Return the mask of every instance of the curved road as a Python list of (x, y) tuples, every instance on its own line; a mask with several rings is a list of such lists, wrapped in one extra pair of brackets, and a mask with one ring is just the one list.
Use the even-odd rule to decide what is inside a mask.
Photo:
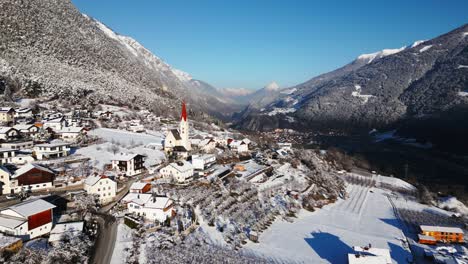
[(118, 220), (113, 216), (106, 213), (123, 198), (128, 192), (130, 187), (135, 181), (139, 180), (146, 175), (143, 175), (136, 178), (130, 180), (125, 184), (125, 188), (118, 193), (115, 201), (107, 205), (102, 207), (97, 214), (98, 218), (99, 230), (98, 237), (95, 244), (92, 254), (90, 263), (95, 264), (109, 264), (111, 261), (113, 253), (116, 240), (117, 232)]
[(96, 264), (106, 264), (110, 263), (112, 256), (115, 244), (116, 239), (118, 222), (115, 217), (105, 214), (100, 214), (98, 219), (99, 227), (100, 225), (99, 232), (100, 232), (94, 248), (94, 253), (93, 251), (91, 262), (89, 263)]

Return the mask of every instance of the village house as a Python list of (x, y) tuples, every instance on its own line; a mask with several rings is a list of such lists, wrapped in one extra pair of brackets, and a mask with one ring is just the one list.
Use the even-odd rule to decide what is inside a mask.
[(55, 130), (55, 134), (62, 140), (66, 142), (71, 142), (73, 143), (78, 141), (80, 137), (86, 134), (86, 132), (83, 127), (65, 127), (60, 130), (56, 131)]
[(35, 155), (38, 160), (57, 158), (64, 157), (68, 156), (71, 149), (70, 150), (71, 143), (63, 142), (54, 142), (52, 143), (47, 143), (35, 145), (33, 149)]
[(141, 133), (145, 132), (145, 128), (144, 127), (140, 122), (140, 120), (131, 120), (129, 126), (128, 124), (127, 130), (128, 130), (135, 133)]
[(211, 166), (216, 163), (216, 156), (212, 154), (207, 154), (203, 155), (192, 155), (192, 165), (195, 170), (203, 171), (210, 167)]
[(129, 193), (122, 199), (123, 203), (127, 205), (128, 212), (139, 216), (143, 216), (146, 220), (153, 221), (157, 221), (161, 223), (174, 216), (173, 202), (170, 198), (166, 197), (156, 196), (150, 193)]
[(115, 198), (117, 189), (117, 183), (108, 177), (106, 176), (102, 176), (96, 175), (98, 176), (90, 176), (86, 178), (84, 186), (85, 191), (89, 194), (95, 195), (99, 196), (99, 200), (100, 204), (106, 204), (110, 202)]
[(39, 131), (39, 128), (33, 124), (18, 124), (12, 127), (17, 130), (18, 130), (21, 135), (25, 137), (32, 137), (36, 135)]
[(46, 190), (53, 187), (53, 182), (56, 176), (55, 172), (45, 167), (35, 164), (28, 163), (15, 170), (8, 168), (4, 166), (0, 168), (0, 181), (2, 184), (2, 194), (18, 193), (23, 192)]
[(18, 108), (20, 109), (16, 109), (15, 112), (14, 117), (20, 119), (26, 119), (33, 118), (33, 112), (31, 108)]
[(11, 163), (13, 163), (13, 158), (15, 157), (16, 153), (16, 151), (12, 149), (2, 148), (0, 148), (0, 165)]
[(194, 174), (194, 169), (191, 163), (190, 163), (186, 161), (180, 161), (172, 163), (171, 163), (165, 167), (161, 168), (160, 171), (161, 176), (165, 178), (172, 178), (176, 181), (180, 183), (183, 183), (188, 181), (191, 180)]
[(62, 130), (65, 126), (66, 128), (67, 124), (66, 119), (62, 116), (59, 117), (47, 119), (42, 120), (43, 128), (43, 129), (47, 129), (49, 128), (53, 130), (54, 132), (57, 131)]
[(187, 151), (191, 151), (191, 144), (189, 138), (189, 126), (187, 114), (186, 106), (185, 102), (182, 102), (182, 108), (180, 122), (178, 130), (174, 129), (170, 130), (166, 136), (164, 140), (164, 151), (168, 154), (172, 153), (175, 147), (183, 148)]
[(150, 191), (151, 191), (151, 183), (145, 182), (134, 182), (130, 187), (130, 192), (133, 193), (146, 193)]
[[(451, 243), (464, 243), (464, 231), (460, 228), (454, 227), (432, 226), (424, 225), (420, 226), (421, 233), (419, 237), (419, 243), (426, 244), (435, 244), (434, 241), (435, 239), (435, 242), (439, 241)], [(432, 237), (433, 239), (429, 238)]]
[(0, 127), (0, 140), (6, 141), (10, 141), (18, 139), (20, 136), (20, 132), (16, 129), (12, 127)]
[(6, 123), (4, 124), (14, 123), (15, 111), (13, 108), (9, 107), (1, 107), (0, 110), (0, 123)]
[(202, 152), (208, 153), (212, 152), (216, 147), (216, 141), (212, 138), (208, 138), (201, 140), (199, 144), (198, 145), (199, 150), (204, 151)]
[(146, 156), (138, 154), (129, 154), (119, 153), (121, 154), (114, 155), (112, 159), (112, 169), (116, 170), (119, 172), (123, 173), (127, 176), (132, 176), (137, 175), (143, 173), (146, 168), (145, 169), (144, 162)]
[(243, 141), (235, 140), (234, 140), (229, 143), (229, 148), (233, 151), (239, 153), (249, 152), (248, 151), (248, 144)]
[(53, 224), (53, 210), (56, 206), (41, 199), (36, 199), (23, 202), (0, 210), (0, 232), (5, 234), (19, 237), (25, 240), (32, 239), (47, 234), (51, 231)]
[(34, 146), (34, 144), (32, 140), (29, 140), (25, 141), (19, 141), (7, 142), (1, 143), (1, 148), (3, 148), (15, 150), (21, 150), (32, 149)]

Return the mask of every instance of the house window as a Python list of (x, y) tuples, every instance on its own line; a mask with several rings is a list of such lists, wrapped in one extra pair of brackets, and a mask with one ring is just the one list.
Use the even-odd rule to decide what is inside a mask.
[(47, 184), (43, 184), (43, 187), (47, 186), (45, 185)]

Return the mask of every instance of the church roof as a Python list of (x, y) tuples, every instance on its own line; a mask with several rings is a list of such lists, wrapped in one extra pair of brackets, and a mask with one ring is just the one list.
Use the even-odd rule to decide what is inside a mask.
[(182, 139), (178, 130), (176, 129), (172, 129), (171, 131), (170, 129), (170, 134), (171, 132), (176, 140), (180, 140)]
[(187, 113), (185, 101), (184, 102), (183, 100), (182, 105), (181, 120), (187, 121)]

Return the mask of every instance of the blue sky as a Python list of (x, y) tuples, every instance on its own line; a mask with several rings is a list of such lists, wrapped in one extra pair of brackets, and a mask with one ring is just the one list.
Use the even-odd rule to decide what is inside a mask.
[(136, 1), (122, 0), (71, 0), (81, 11), (99, 20), (121, 34), (133, 37), (158, 56), (173, 66), (189, 73), (195, 78), (206, 81), (219, 88), (240, 88), (257, 89), (272, 81), (276, 81), (282, 88), (301, 83), (317, 75), (334, 69), (351, 61), (360, 54), (373, 52), (386, 48), (398, 48), (420, 39), (429, 39), (449, 31), (468, 22), (468, 0), (388, 1), (321, 1), (305, 0), (301, 1), (253, 0), (182, 0), (140, 0)]

